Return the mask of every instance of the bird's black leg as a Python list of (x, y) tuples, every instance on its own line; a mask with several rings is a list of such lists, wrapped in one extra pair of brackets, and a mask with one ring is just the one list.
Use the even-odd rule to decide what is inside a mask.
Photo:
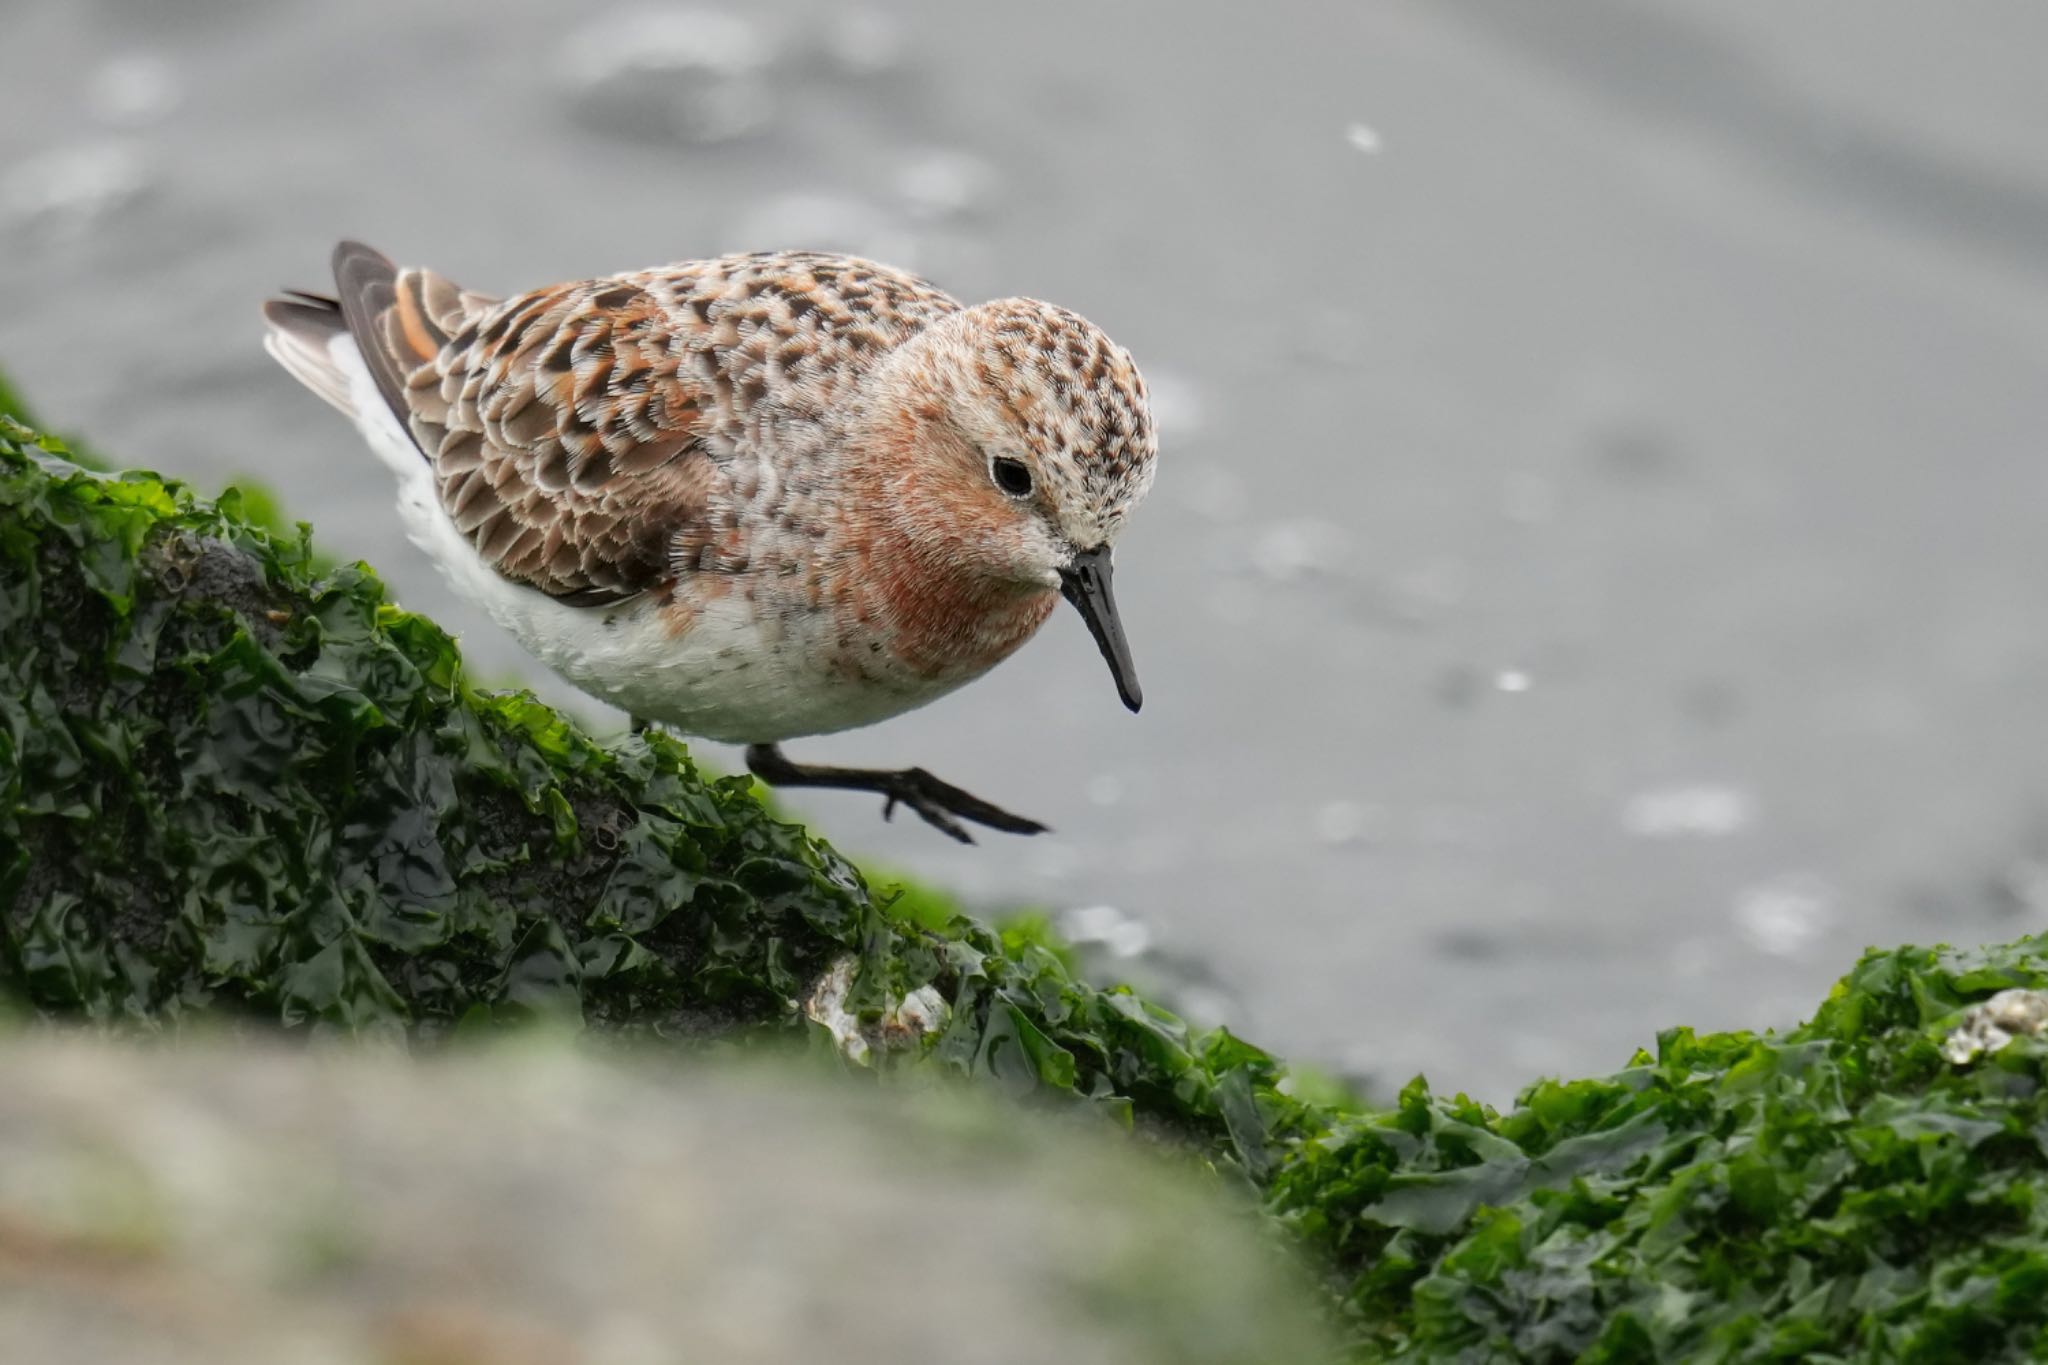
[(1045, 824), (1015, 815), (940, 780), (921, 768), (896, 770), (862, 769), (792, 763), (775, 744), (757, 744), (746, 747), (745, 758), (751, 773), (773, 787), (813, 786), (877, 792), (887, 797), (883, 815), (888, 819), (899, 802), (910, 808), (931, 825), (963, 843), (974, 843), (972, 836), (953, 816), (1010, 833), (1030, 835), (1046, 831)]

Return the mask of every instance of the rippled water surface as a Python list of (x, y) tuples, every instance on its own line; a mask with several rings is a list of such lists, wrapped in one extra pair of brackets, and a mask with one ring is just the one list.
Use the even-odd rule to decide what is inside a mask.
[(1191, 1004), (1284, 1051), (1395, 1082), (1414, 1070), (1497, 1099), (1537, 1072), (1608, 1068), (1666, 1024), (1768, 1025), (1797, 1017), (1866, 941), (2011, 938), (2048, 920), (2048, 227), (2048, 8), (1583, 0), (1248, 6), (1186, 3), (690, 7), (283, 0), (0, 1), (10, 71), (0, 101), (0, 360), (56, 424), (205, 485), (256, 474), (337, 551), (376, 562), (405, 601), (460, 629), (479, 672), (549, 688), (508, 641), (458, 606), (395, 526), (385, 471), (259, 351), (256, 303), (278, 285), (320, 286), (330, 241), (353, 234), (489, 292), (737, 248), (849, 248), (921, 270), (964, 298), (1033, 293), (1085, 312), (1135, 351), (1156, 392), (1165, 448), (1157, 490), (1119, 549), (1119, 584), (1149, 703), (1126, 716), (1079, 622), (1065, 614), (993, 677), (930, 709), (859, 734), (795, 746), (801, 758), (927, 765), (1058, 830), (965, 850), (841, 794), (796, 803), (840, 843), (995, 902), (1061, 907), (1073, 931), (1193, 978)]

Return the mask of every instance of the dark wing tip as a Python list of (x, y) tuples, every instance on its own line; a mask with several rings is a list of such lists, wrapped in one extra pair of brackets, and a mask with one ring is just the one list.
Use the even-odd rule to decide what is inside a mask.
[(371, 247), (354, 240), (339, 241), (333, 253), (333, 270), (339, 304), (346, 325), (383, 398), (402, 424), (408, 419), (403, 380), (378, 334), (378, 319), (395, 301), (398, 270), (394, 262)]
[(314, 339), (324, 344), (325, 339), (346, 329), (338, 304), (334, 301), (292, 291), (285, 291), (285, 296), (267, 300), (263, 306), (263, 316), (270, 325), (284, 331)]

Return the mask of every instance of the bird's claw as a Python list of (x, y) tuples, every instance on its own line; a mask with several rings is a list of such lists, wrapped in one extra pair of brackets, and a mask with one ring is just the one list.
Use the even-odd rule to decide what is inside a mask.
[(975, 844), (972, 834), (959, 822), (964, 819), (1010, 833), (1027, 835), (1045, 832), (1047, 825), (1014, 814), (940, 780), (922, 768), (912, 768), (893, 774), (885, 792), (884, 819), (889, 820), (900, 802), (939, 831), (965, 844)]
[(876, 792), (885, 796), (884, 820), (890, 819), (899, 803), (909, 808), (937, 830), (961, 842), (971, 844), (976, 841), (960, 821), (965, 820), (1010, 833), (1029, 835), (1047, 831), (1045, 824), (1013, 814), (937, 778), (922, 768), (891, 770), (857, 769), (800, 765), (790, 762), (774, 743), (760, 743), (747, 746), (746, 759), (750, 771), (770, 786), (811, 786)]

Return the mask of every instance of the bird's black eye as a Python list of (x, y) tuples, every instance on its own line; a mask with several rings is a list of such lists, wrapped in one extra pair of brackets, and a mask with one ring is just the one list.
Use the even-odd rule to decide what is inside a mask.
[(1022, 462), (1011, 458), (996, 458), (991, 465), (992, 478), (1001, 491), (1013, 497), (1026, 497), (1033, 491), (1033, 477), (1029, 467)]

